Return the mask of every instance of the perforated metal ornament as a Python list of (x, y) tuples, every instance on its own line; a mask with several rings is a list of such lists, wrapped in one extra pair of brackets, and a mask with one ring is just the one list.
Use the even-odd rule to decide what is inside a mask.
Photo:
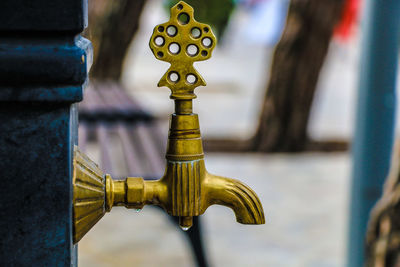
[(203, 78), (194, 67), (193, 63), (197, 61), (202, 61), (210, 58), (217, 41), (210, 26), (206, 24), (197, 22), (194, 18), (194, 11), (192, 7), (183, 1), (181, 1), (171, 8), (171, 16), (169, 21), (165, 23), (157, 25), (154, 30), (150, 40), (150, 47), (155, 57), (160, 60), (168, 62), (172, 65), (158, 83), (159, 87), (165, 86), (171, 89), (171, 99), (195, 99), (194, 88), (207, 85)]

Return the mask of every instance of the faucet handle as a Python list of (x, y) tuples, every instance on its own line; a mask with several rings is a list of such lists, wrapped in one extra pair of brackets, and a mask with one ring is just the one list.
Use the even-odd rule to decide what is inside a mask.
[(193, 62), (206, 60), (210, 58), (215, 47), (217, 40), (209, 25), (198, 22), (194, 19), (194, 11), (192, 7), (183, 1), (181, 1), (171, 8), (171, 14), (170, 19), (167, 23), (160, 24), (155, 27), (149, 43), (154, 56), (158, 59), (164, 61), (169, 62), (171, 66), (158, 83), (159, 87), (165, 86), (170, 88), (172, 93), (170, 98), (180, 100), (187, 100), (195, 98), (194, 89), (199, 86), (205, 86), (206, 84), (203, 78), (193, 66)]

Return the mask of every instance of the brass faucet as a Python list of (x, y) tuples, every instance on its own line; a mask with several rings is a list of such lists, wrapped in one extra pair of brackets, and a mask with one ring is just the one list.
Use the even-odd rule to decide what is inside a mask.
[(113, 206), (124, 206), (131, 209), (142, 209), (144, 205), (157, 205), (162, 207), (168, 214), (179, 217), (179, 224), (185, 230), (192, 226), (192, 217), (202, 215), (210, 205), (217, 204), (232, 208), (235, 214), (237, 222), (244, 224), (264, 224), (265, 220), (262, 206), (256, 194), (248, 186), (237, 180), (213, 175), (206, 171), (198, 115), (192, 112), (192, 99), (197, 98), (193, 91), (197, 86), (206, 85), (204, 80), (193, 66), (194, 61), (209, 59), (216, 44), (216, 39), (209, 26), (195, 21), (192, 7), (182, 1), (171, 8), (171, 19), (167, 22), (156, 26), (150, 41), (150, 47), (156, 58), (171, 63), (170, 67), (161, 79), (157, 86), (168, 86), (172, 92), (170, 98), (175, 100), (175, 113), (171, 115), (166, 158), (166, 168), (164, 176), (158, 181), (146, 181), (138, 177), (129, 177), (124, 180), (113, 180), (108, 174), (104, 175), (97, 165), (75, 147), (73, 176), (74, 194), (73, 198), (74, 208), (74, 243), (78, 242), (105, 213), (111, 211)]

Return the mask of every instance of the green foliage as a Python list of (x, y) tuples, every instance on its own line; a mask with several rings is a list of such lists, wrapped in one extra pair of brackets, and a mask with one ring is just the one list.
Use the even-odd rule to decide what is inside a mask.
[[(227, 25), (229, 21), (230, 16), (233, 11), (235, 7), (235, 0), (185, 0), (185, 2), (192, 6), (195, 11), (194, 15), (196, 20), (200, 22), (210, 24), (212, 27), (219, 40), (222, 37)], [(173, 6), (179, 2), (179, 0), (166, 0), (166, 6), (169, 10)]]

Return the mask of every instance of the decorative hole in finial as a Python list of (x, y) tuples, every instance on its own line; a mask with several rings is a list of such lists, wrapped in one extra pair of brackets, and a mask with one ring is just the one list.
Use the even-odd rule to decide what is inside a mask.
[(156, 38), (155, 36), (154, 42), (156, 45), (160, 47), (164, 45), (165, 41), (163, 37), (161, 36), (157, 36)]
[(202, 56), (206, 57), (208, 54), (209, 53), (205, 50), (204, 49), (201, 53)]
[(208, 27), (204, 27), (203, 29), (207, 34), (209, 32), (209, 28)]
[(189, 46), (188, 44), (186, 51), (187, 49), (187, 53), (188, 55), (193, 57), (197, 55), (199, 51), (198, 47), (196, 45), (192, 44), (190, 44)]
[(182, 25), (187, 25), (189, 23), (190, 19), (189, 15), (188, 14), (183, 12), (184, 13), (180, 13), (178, 16), (178, 22)]
[(203, 46), (208, 48), (211, 47), (212, 43), (212, 40), (208, 37), (206, 37), (202, 39), (202, 42)]
[(182, 4), (179, 4), (177, 7), (178, 10), (182, 10), (183, 8)]
[(173, 83), (177, 83), (179, 81), (180, 77), (178, 73), (174, 71), (171, 71), (168, 76), (169, 81), (171, 81)]
[(177, 28), (175, 26), (171, 25), (167, 27), (167, 34), (171, 37), (173, 37), (177, 35)]
[(164, 27), (163, 26), (159, 26), (158, 29), (159, 32), (163, 32), (164, 31)]
[(180, 50), (180, 46), (179, 44), (174, 42), (175, 43), (171, 43), (168, 48), (170, 52), (170, 53), (175, 54), (173, 55), (179, 54)]
[(201, 35), (201, 30), (199, 28), (195, 27), (193, 29), (192, 27), (191, 33), (192, 37), (196, 39), (200, 37)]
[(187, 83), (191, 84), (195, 84), (197, 81), (197, 77), (193, 74), (188, 74), (186, 77), (186, 79)]
[(160, 51), (158, 53), (157, 51), (157, 56), (161, 58), (164, 56), (164, 53)]

